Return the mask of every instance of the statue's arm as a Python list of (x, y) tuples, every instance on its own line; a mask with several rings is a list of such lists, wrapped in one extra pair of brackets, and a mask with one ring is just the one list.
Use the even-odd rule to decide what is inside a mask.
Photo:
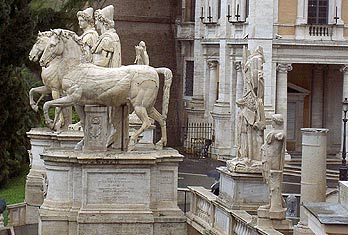
[(112, 41), (107, 38), (104, 38), (97, 47), (94, 53), (93, 58), (93, 63), (98, 66), (107, 67), (111, 58), (112, 58), (114, 51), (114, 49), (112, 45)]
[(283, 131), (278, 133), (275, 135), (275, 138), (280, 141), (284, 139), (285, 137), (285, 135)]

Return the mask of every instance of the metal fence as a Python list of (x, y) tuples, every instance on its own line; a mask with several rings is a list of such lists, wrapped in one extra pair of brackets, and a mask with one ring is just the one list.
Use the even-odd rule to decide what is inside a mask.
[(199, 158), (203, 158), (210, 157), (211, 155), (211, 147), (214, 143), (214, 134), (213, 130), (212, 125), (211, 123), (188, 123), (188, 125), (184, 127), (183, 128), (183, 137), (184, 149), (185, 153), (191, 154), (191, 156)]

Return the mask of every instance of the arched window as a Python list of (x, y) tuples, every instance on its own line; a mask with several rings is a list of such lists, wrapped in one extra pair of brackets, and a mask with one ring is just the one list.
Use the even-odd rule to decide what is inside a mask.
[(329, 0), (308, 0), (308, 24), (328, 24), (328, 14), (329, 4)]

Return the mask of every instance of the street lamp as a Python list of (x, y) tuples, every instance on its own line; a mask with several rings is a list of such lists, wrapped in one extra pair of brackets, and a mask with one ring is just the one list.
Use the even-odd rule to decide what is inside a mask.
[(342, 164), (339, 170), (339, 180), (343, 181), (347, 181), (347, 174), (346, 155), (346, 124), (348, 120), (347, 118), (348, 104), (348, 99), (346, 98), (344, 98), (343, 103), (342, 101), (344, 116), (343, 120), (344, 126), (343, 139), (342, 158)]

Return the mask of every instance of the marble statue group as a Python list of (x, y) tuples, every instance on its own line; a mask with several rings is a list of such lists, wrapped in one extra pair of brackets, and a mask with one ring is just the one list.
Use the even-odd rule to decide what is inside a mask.
[[(128, 144), (128, 151), (133, 150), (140, 134), (151, 125), (150, 117), (161, 125), (162, 137), (155, 146), (160, 149), (167, 144), (166, 131), (166, 122), (172, 78), (172, 72), (167, 68), (154, 68), (149, 66), (149, 59), (146, 49), (145, 42), (141, 41), (135, 48), (136, 54), (135, 65), (121, 66), (121, 44), (120, 39), (114, 27), (114, 7), (111, 5), (95, 11), (91, 7), (77, 13), (78, 23), (83, 32), (80, 36), (70, 30), (56, 29), (45, 32), (39, 32), (37, 39), (28, 57), (33, 61), (39, 61), (42, 71), (42, 79), (44, 86), (35, 88), (30, 91), (30, 105), (34, 110), (38, 110), (38, 103), (45, 94), (52, 93), (53, 100), (46, 102), (43, 106), (46, 124), (53, 130), (59, 130), (66, 127), (68, 120), (66, 108), (74, 106), (80, 118), (81, 126), (85, 131), (85, 105), (107, 106), (110, 119), (108, 127), (109, 137), (106, 145), (111, 146), (117, 140), (122, 124), (120, 118), (121, 108), (126, 107), (129, 113), (134, 111), (141, 121), (143, 126), (130, 137)], [(159, 74), (164, 75), (164, 85), (163, 92), (162, 113), (158, 112), (154, 106), (159, 88)], [(56, 107), (54, 121), (49, 118), (48, 111), (50, 107)], [(38, 100), (34, 100), (34, 93), (42, 94)], [(78, 149), (82, 148), (84, 139), (75, 147)], [(97, 30), (101, 32), (99, 36)]]
[[(81, 149), (86, 141), (86, 132), (90, 131), (90, 135), (100, 135), (100, 120), (96, 118), (91, 118), (92, 126), (86, 126), (86, 107), (95, 106), (107, 107), (105, 115), (108, 119), (107, 130), (108, 138), (104, 145), (110, 146), (119, 141), (128, 122), (124, 122), (125, 113), (128, 121), (128, 114), (134, 112), (142, 123), (140, 129), (136, 130), (128, 140), (127, 147), (128, 152), (134, 150), (139, 136), (152, 125), (150, 117), (158, 122), (161, 128), (161, 138), (156, 144), (156, 149), (160, 149), (167, 144), (166, 123), (172, 78), (172, 71), (167, 68), (156, 68), (149, 66), (149, 58), (145, 42), (141, 41), (135, 48), (135, 58), (134, 65), (123, 66), (121, 62), (121, 41), (114, 27), (114, 7), (110, 6), (94, 11), (91, 7), (77, 13), (78, 23), (83, 32), (80, 36), (66, 29), (55, 29), (45, 32), (39, 32), (37, 39), (29, 55), (30, 60), (39, 62), (42, 68), (41, 76), (44, 86), (33, 88), (30, 92), (30, 106), (37, 111), (39, 102), (45, 94), (51, 93), (53, 100), (44, 103), (43, 108), (46, 124), (53, 130), (65, 129), (69, 123), (69, 107), (74, 106), (80, 118), (81, 125), (85, 133), (85, 137), (76, 145), (75, 149)], [(242, 97), (236, 101), (239, 108), (237, 118), (236, 158), (227, 162), (227, 168), (230, 172), (238, 174), (262, 174), (268, 187), (269, 195), (269, 204), (260, 207), (260, 215), (272, 219), (281, 219), (285, 216), (284, 203), (281, 195), (281, 191), (285, 149), (285, 140), (284, 121), (282, 115), (276, 113), (272, 117), (272, 128), (264, 140), (264, 132), (266, 128), (266, 121), (264, 107), (264, 84), (263, 65), (265, 61), (262, 47), (258, 47), (252, 52), (244, 48), (242, 67), (243, 71), (244, 83)], [(161, 76), (164, 80), (162, 104), (162, 113), (158, 112), (154, 107), (157, 97)], [(51, 119), (48, 112), (50, 107), (56, 108), (54, 120)], [(34, 93), (42, 94), (38, 100), (34, 99)], [(126, 134), (128, 138), (128, 128)]]

